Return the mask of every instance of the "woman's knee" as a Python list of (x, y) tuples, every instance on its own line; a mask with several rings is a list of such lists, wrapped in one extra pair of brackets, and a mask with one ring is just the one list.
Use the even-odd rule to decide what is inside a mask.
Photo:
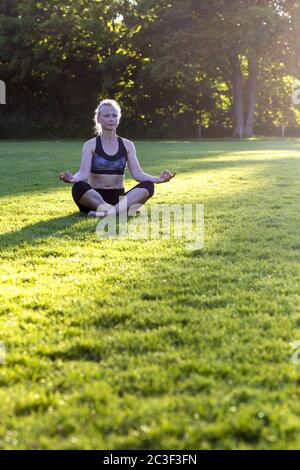
[(85, 182), (78, 182), (72, 185), (72, 195), (75, 202), (78, 203), (83, 195), (84, 195), (84, 193), (93, 188), (87, 183)]
[(136, 186), (134, 187), (139, 188), (147, 189), (147, 190), (149, 194), (149, 198), (153, 196), (154, 192), (154, 183), (150, 181), (145, 181), (140, 183)]

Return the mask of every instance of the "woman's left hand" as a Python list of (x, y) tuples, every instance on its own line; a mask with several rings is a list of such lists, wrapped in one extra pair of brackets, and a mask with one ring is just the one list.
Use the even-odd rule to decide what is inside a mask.
[(157, 182), (158, 183), (162, 183), (170, 181), (176, 174), (176, 172), (172, 173), (167, 170), (163, 170), (165, 171), (158, 177)]

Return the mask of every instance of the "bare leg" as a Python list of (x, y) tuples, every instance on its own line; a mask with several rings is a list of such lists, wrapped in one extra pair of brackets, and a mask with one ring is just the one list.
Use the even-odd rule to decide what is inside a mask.
[(90, 189), (83, 194), (79, 201), (79, 203), (84, 205), (92, 210), (95, 210), (100, 207), (102, 211), (107, 211), (113, 206), (105, 202), (104, 200), (98, 192), (93, 189)]
[(129, 191), (127, 195), (122, 198), (119, 203), (115, 205), (110, 207), (109, 209), (105, 209), (98, 207), (96, 211), (91, 211), (88, 215), (96, 217), (98, 216), (102, 217), (108, 215), (118, 214), (128, 210), (128, 208), (134, 204), (143, 204), (148, 200), (150, 196), (148, 190), (144, 188), (136, 188), (130, 191)]

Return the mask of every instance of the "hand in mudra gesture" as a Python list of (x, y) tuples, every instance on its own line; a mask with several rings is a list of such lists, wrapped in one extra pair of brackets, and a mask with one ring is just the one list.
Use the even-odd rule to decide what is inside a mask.
[(74, 177), (71, 172), (67, 171), (68, 172), (64, 172), (59, 175), (59, 179), (65, 182), (66, 183), (73, 183), (74, 181)]
[(168, 171), (169, 170), (164, 170), (164, 172), (159, 176), (157, 181), (158, 183), (162, 183), (170, 181), (176, 174), (176, 172), (173, 173)]

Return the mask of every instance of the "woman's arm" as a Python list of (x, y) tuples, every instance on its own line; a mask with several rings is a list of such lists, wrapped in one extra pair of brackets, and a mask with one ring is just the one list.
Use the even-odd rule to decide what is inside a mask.
[(59, 178), (63, 181), (67, 183), (75, 183), (87, 180), (89, 176), (91, 168), (91, 163), (93, 154), (95, 147), (95, 139), (91, 139), (84, 144), (82, 150), (82, 157), (79, 171), (74, 175), (68, 171), (60, 174)]
[(176, 175), (176, 172), (172, 173), (166, 170), (159, 176), (154, 176), (144, 172), (141, 168), (136, 154), (136, 150), (132, 141), (126, 140), (126, 145), (128, 160), (128, 167), (131, 174), (134, 179), (139, 182), (148, 181), (155, 183), (162, 183), (168, 181)]

